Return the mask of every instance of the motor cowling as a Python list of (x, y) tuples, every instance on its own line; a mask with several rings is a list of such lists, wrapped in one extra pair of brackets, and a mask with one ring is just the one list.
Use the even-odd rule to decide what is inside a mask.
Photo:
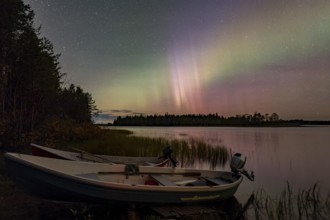
[(242, 154), (240, 153), (235, 153), (231, 160), (230, 167), (232, 171), (233, 172), (237, 172), (243, 169), (246, 162), (246, 157), (243, 158)]
[(243, 157), (241, 153), (235, 153), (231, 160), (230, 167), (234, 175), (237, 175), (242, 174), (248, 178), (249, 180), (254, 181), (254, 173), (252, 170), (250, 174), (246, 169), (245, 171), (244, 166), (246, 162), (246, 157)]

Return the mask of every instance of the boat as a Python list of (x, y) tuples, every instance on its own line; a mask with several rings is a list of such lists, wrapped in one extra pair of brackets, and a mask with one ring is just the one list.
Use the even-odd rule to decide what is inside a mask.
[(169, 163), (169, 159), (161, 157), (138, 157), (122, 156), (100, 155), (96, 155), (79, 149), (73, 148), (76, 152), (66, 151), (47, 147), (32, 143), (31, 144), (31, 154), (36, 156), (40, 156), (67, 160), (78, 161), (87, 161), (104, 163), (125, 164), (133, 164), (149, 166), (156, 166), (160, 167), (165, 166)]
[(5, 153), (5, 169), (8, 176), (19, 187), (25, 192), (38, 197), (50, 200), (107, 204), (115, 203), (144, 204), (181, 204), (224, 200), (232, 197), (237, 190), (243, 179), (243, 175), (238, 171), (224, 171), (202, 170), (182, 168), (142, 166), (127, 164), (116, 164), (98, 163), (82, 161), (74, 161), (42, 157), (32, 155), (16, 153)]

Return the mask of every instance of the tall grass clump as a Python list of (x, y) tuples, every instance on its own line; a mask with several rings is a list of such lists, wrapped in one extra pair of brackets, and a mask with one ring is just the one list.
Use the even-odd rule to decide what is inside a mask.
[(226, 147), (221, 145), (213, 146), (210, 145), (199, 139), (190, 138), (188, 142), (186, 140), (179, 148), (179, 153), (181, 153), (183, 158), (186, 160), (181, 162), (186, 165), (190, 165), (194, 164), (196, 160), (200, 163), (207, 162), (210, 164), (211, 168), (215, 168), (218, 164), (224, 166), (227, 161), (229, 157), (229, 153), (227, 148)]
[(74, 139), (71, 141), (66, 141), (56, 144), (56, 148), (60, 148), (66, 150), (72, 150), (73, 148), (77, 148), (93, 154), (105, 154), (117, 156), (153, 156), (158, 157), (162, 156), (162, 152), (165, 147), (170, 146), (173, 151), (173, 157), (178, 160), (180, 166), (193, 166), (197, 163), (201, 164), (202, 163), (208, 162), (211, 168), (214, 168), (219, 165), (223, 165), (227, 162), (229, 155), (227, 148), (224, 146), (212, 146), (200, 140), (192, 138), (188, 140), (177, 140), (179, 139), (170, 140), (163, 138), (140, 137), (132, 135), (132, 132), (126, 130), (112, 129), (107, 130), (103, 129), (94, 138), (89, 136), (84, 139)]
[(261, 190), (256, 193), (254, 202), (253, 203), (253, 207), (255, 218), (256, 219), (285, 220), (289, 220), (304, 219), (311, 220), (318, 219), (323, 220), (330, 219), (330, 194), (325, 198), (321, 198), (320, 191), (318, 184), (314, 184), (311, 188), (300, 190), (296, 193), (293, 192), (292, 188), (288, 182), (286, 187), (280, 194), (277, 198), (272, 198)]

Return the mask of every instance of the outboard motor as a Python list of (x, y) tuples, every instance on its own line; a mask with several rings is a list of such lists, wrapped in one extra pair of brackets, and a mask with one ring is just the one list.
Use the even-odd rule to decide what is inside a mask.
[(234, 175), (242, 174), (248, 178), (249, 180), (254, 181), (254, 173), (252, 170), (250, 174), (249, 174), (247, 170), (244, 169), (244, 166), (246, 162), (246, 157), (243, 158), (242, 154), (240, 153), (235, 153), (231, 160), (230, 167)]
[(172, 158), (171, 153), (172, 155), (173, 151), (170, 147), (171, 146), (167, 146), (167, 147), (163, 149), (163, 158), (166, 159), (170, 159), (173, 169), (174, 168), (177, 166), (178, 161), (176, 161)]
[(246, 161), (246, 157), (245, 156), (243, 160), (243, 158), (241, 154), (242, 153), (235, 153), (233, 157), (232, 158), (231, 162), (230, 167), (232, 171), (232, 172), (236, 173), (243, 169), (244, 166)]

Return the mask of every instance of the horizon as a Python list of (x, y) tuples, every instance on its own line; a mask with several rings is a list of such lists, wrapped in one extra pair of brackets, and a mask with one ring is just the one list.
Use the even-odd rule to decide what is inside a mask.
[(215, 112), (226, 117), (257, 112), (275, 112), (283, 119), (300, 118), (304, 120), (330, 120), (330, 62), (330, 1), (297, 1), (293, 2), (279, 1), (274, 2), (253, 0), (232, 2), (228, 0), (187, 1), (183, 0), (153, 1), (106, 1), (24, 0), (35, 13), (35, 27), (42, 26), (40, 35), (52, 41), (55, 53), (62, 54), (59, 60), (62, 72), (67, 73), (66, 84), (73, 83), (92, 95), (96, 105), (104, 117), (110, 119), (127, 114), (142, 114), (147, 115), (171, 113), (176, 115), (189, 114), (207, 114)]
[[(114, 116), (110, 114), (102, 114), (101, 112), (101, 114), (95, 117), (94, 115), (92, 120), (94, 124), (102, 124), (106, 125), (107, 124), (111, 124), (119, 117), (125, 118), (126, 117), (130, 117), (141, 116), (145, 117), (150, 116), (155, 116), (153, 115), (159, 116), (172, 115), (174, 115), (170, 113), (149, 115), (140, 113), (133, 113), (129, 115), (129, 114), (126, 115)], [(285, 119), (278, 115), (280, 120), (289, 121), (301, 120), (306, 122), (311, 121), (326, 122), (330, 122), (330, 120), (308, 120), (301, 118), (291, 118)], [(246, 114), (238, 115), (224, 116), (217, 113), (211, 113), (207, 114), (203, 114), (201, 115), (218, 114), (219, 117), (223, 117), (227, 118), (232, 117), (247, 115), (254, 115), (252, 114)], [(175, 115), (178, 116), (189, 115), (191, 114), (181, 114), (179, 115)], [(266, 114), (270, 115), (273, 113), (267, 114), (269, 113), (264, 114), (260, 113), (262, 115), (266, 115)], [(257, 112), (256, 112), (254, 113), (259, 113)]]

